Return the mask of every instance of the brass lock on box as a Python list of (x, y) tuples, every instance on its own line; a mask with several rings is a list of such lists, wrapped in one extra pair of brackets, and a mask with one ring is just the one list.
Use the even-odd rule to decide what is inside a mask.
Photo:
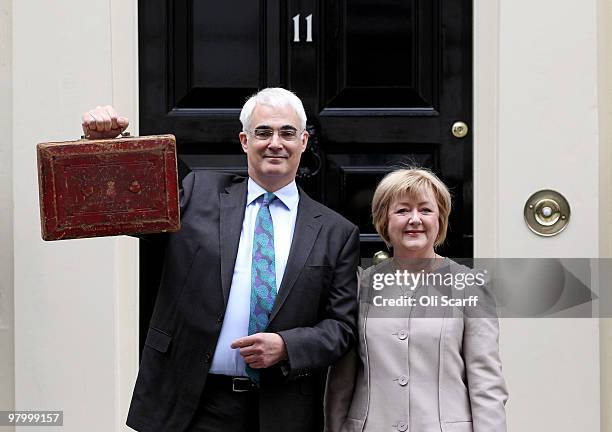
[(541, 190), (529, 197), (524, 207), (524, 215), (525, 221), (530, 230), (536, 234), (547, 237), (556, 235), (563, 231), (567, 226), (570, 220), (571, 210), (568, 202), (562, 194), (552, 190)]

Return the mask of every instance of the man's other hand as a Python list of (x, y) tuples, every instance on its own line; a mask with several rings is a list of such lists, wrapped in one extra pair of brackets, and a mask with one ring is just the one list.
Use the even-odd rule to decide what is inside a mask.
[(89, 139), (107, 139), (114, 138), (124, 131), (129, 126), (129, 120), (125, 117), (120, 117), (116, 112), (112, 106), (108, 105), (103, 107), (99, 106), (83, 113), (82, 120), (82, 127), (85, 137)]
[(231, 344), (231, 348), (235, 349), (239, 348), (241, 356), (250, 367), (255, 369), (262, 368), (267, 368), (283, 360), (287, 359), (287, 351), (284, 341), (281, 336), (276, 333), (257, 333), (252, 335), (237, 339)]

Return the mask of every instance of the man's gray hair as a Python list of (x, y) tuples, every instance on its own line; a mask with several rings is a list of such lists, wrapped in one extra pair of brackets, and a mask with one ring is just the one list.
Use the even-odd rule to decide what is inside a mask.
[(297, 115), (300, 121), (300, 129), (305, 129), (307, 120), (306, 114), (301, 100), (292, 92), (283, 88), (265, 88), (260, 91), (249, 98), (244, 105), (240, 114), (240, 120), (244, 131), (250, 128), (250, 122), (253, 110), (257, 104), (275, 107), (285, 107), (289, 106), (293, 108)]

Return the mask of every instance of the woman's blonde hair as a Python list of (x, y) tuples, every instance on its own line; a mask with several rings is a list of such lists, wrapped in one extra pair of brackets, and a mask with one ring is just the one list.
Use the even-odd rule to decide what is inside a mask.
[(372, 201), (372, 217), (374, 226), (381, 238), (390, 246), (390, 239), (388, 235), (388, 214), (391, 203), (406, 194), (412, 197), (418, 197), (424, 195), (428, 190), (432, 191), (437, 203), (439, 211), (439, 229), (437, 237), (434, 243), (435, 248), (445, 241), (448, 225), (448, 220), (451, 209), (451, 195), (446, 185), (430, 170), (423, 168), (401, 168), (386, 175), (377, 186)]

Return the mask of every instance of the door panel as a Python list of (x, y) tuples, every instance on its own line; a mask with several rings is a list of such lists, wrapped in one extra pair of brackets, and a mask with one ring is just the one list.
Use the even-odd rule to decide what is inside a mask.
[(260, 88), (279, 84), (281, 69), (279, 62), (281, 58), (278, 40), (280, 1), (252, 0), (234, 0), (225, 3), (208, 0), (150, 0), (139, 3), (140, 122), (142, 134), (174, 133), (180, 145), (179, 153), (194, 154), (222, 151), (235, 154), (240, 151), (236, 144), (240, 124), (237, 117), (245, 100)]
[[(266, 58), (264, 54), (266, 45), (265, 20), (261, 19), (266, 10), (262, 6), (263, 0), (238, 0), (230, 2), (218, 2), (210, 0), (191, 2), (172, 2), (173, 14), (173, 85), (168, 88), (174, 93), (172, 108), (183, 108), (200, 109), (202, 114), (211, 109), (239, 109), (246, 98), (258, 89), (266, 81)], [(242, 11), (237, 15), (236, 10)]]
[(437, 108), (437, 91), (439, 78), (437, 57), (439, 42), (435, 29), (439, 28), (438, 6), (440, 0), (386, 0), (379, 2), (369, 0), (326, 2), (324, 12), (324, 37), (319, 76), (323, 77), (322, 88), (321, 108), (331, 114), (335, 108), (356, 109), (363, 113), (364, 109), (372, 108), (381, 113), (411, 112), (423, 115)]

